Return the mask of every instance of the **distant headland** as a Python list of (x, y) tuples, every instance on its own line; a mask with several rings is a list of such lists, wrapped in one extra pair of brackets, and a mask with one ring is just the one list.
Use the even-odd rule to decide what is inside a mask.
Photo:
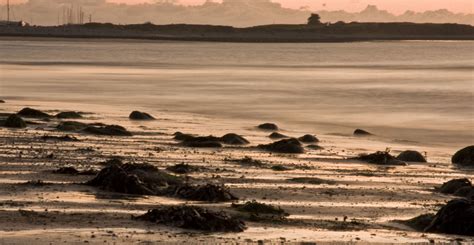
[(57, 26), (30, 26), (25, 23), (8, 23), (0, 24), (0, 36), (21, 37), (48, 37), (71, 38), (108, 38), (131, 39), (190, 41), (231, 42), (344, 42), (390, 40), (474, 40), (474, 26), (461, 24), (434, 24), (402, 23), (350, 22), (322, 23), (318, 14), (312, 14), (306, 24), (280, 24), (238, 28), (230, 26), (181, 24), (157, 25), (150, 23), (122, 25), (107, 23), (96, 23), (72, 24)]

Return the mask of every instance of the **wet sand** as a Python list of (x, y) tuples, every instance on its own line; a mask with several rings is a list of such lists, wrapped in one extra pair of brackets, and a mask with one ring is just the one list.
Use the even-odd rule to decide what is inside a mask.
[[(241, 119), (232, 121), (190, 114), (147, 110), (158, 120), (142, 122), (129, 121), (128, 115), (134, 108), (16, 100), (12, 99), (1, 105), (0, 113), (14, 112), (28, 106), (53, 114), (59, 110), (71, 110), (88, 112), (81, 121), (91, 123), (98, 122), (122, 125), (134, 133), (134, 137), (116, 137), (73, 134), (80, 142), (60, 142), (39, 140), (42, 135), (65, 135), (53, 129), (60, 120), (42, 121), (25, 129), (0, 129), (0, 243), (30, 243), (35, 244), (54, 243), (114, 243), (118, 244), (174, 242), (199, 243), (255, 243), (262, 241), (270, 243), (289, 242), (367, 242), (390, 243), (421, 242), (451, 242), (457, 239), (467, 242), (474, 242), (473, 238), (448, 235), (419, 233), (394, 221), (436, 211), (452, 197), (434, 192), (433, 188), (452, 178), (473, 177), (474, 170), (456, 168), (450, 162), (450, 157), (458, 149), (392, 140), (379, 136), (364, 138), (338, 134), (320, 134), (316, 132), (303, 132), (290, 125), (279, 124), (282, 134), (298, 137), (308, 133), (317, 135), (324, 150), (307, 149), (306, 153), (298, 155), (268, 153), (255, 148), (258, 144), (270, 143), (269, 132), (257, 130), (255, 126), (262, 122)], [(226, 185), (241, 201), (252, 200), (279, 206), (291, 215), (286, 220), (275, 222), (247, 222), (248, 229), (241, 233), (208, 233), (179, 229), (131, 219), (131, 215), (143, 214), (149, 209), (164, 205), (188, 204), (235, 213), (230, 207), (231, 203), (210, 204), (167, 197), (126, 195), (108, 192), (80, 184), (94, 176), (52, 174), (52, 170), (65, 166), (73, 166), (79, 169), (93, 168), (99, 170), (103, 167), (100, 163), (112, 157), (122, 157), (125, 162), (147, 162), (162, 169), (180, 163), (205, 167), (206, 170), (188, 175), (198, 180)], [(173, 138), (172, 134), (177, 131), (202, 135), (221, 135), (232, 132), (245, 136), (252, 144), (242, 147), (225, 146), (221, 149), (202, 149), (181, 147)], [(427, 153), (429, 163), (411, 163), (407, 166), (380, 166), (347, 159), (362, 153), (369, 153), (388, 148), (394, 155), (409, 149)], [(224, 159), (238, 159), (246, 156), (260, 160), (267, 165), (283, 165), (289, 167), (290, 171), (276, 171), (266, 168), (242, 166)], [(294, 177), (315, 177), (335, 182), (321, 185), (290, 182)], [(50, 184), (39, 186), (23, 184), (31, 180), (40, 180)], [(95, 151), (83, 150), (90, 147)]]

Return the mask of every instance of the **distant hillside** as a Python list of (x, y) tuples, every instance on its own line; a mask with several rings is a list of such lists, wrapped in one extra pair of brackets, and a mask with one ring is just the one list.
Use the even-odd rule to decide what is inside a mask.
[(376, 40), (474, 40), (474, 27), (469, 25), (451, 24), (427, 24), (405, 23), (362, 23), (354, 22), (348, 23), (338, 22), (333, 24), (299, 25), (268, 25), (243, 28), (237, 28), (229, 26), (197, 25), (187, 25), (183, 24), (173, 25), (155, 25), (150, 23), (129, 25), (119, 25), (99, 23), (90, 23), (82, 25), (70, 25), (54, 27), (22, 27), (6, 26), (0, 27), (0, 36), (7, 36), (65, 37), (88, 38), (123, 38), (169, 40), (212, 41), (243, 42), (334, 42)]

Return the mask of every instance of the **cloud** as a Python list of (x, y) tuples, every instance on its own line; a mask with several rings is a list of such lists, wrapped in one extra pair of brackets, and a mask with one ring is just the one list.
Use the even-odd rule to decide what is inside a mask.
[[(63, 22), (64, 9), (73, 8), (76, 13), (80, 7), (88, 20), (90, 14), (94, 22), (109, 22), (119, 24), (139, 23), (150, 22), (157, 24), (186, 23), (191, 24), (205, 24), (241, 26), (250, 26), (280, 23), (297, 24), (304, 23), (311, 12), (304, 9), (291, 9), (282, 7), (279, 3), (275, 3), (268, 0), (224, 0), (220, 2), (208, 1), (201, 5), (193, 6), (176, 5), (176, 1), (165, 1), (161, 0), (150, 3), (130, 5), (110, 3), (105, 0), (30, 0), (24, 4), (13, 5), (12, 14), (15, 19), (22, 20), (38, 25), (54, 25)], [(474, 24), (474, 14), (458, 14), (452, 13), (447, 10), (428, 11), (421, 13), (417, 13), (408, 11), (400, 16), (379, 9), (375, 6), (370, 5), (360, 12), (352, 13), (344, 11), (319, 11), (323, 21), (334, 22), (341, 20), (346, 22), (355, 21), (376, 21), (380, 22), (397, 21), (444, 23), (448, 22), (453, 23)], [(0, 12), (5, 13), (5, 6), (0, 6)]]

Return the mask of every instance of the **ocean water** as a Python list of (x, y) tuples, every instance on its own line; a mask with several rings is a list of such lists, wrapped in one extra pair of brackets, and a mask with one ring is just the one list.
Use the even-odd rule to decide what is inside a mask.
[(276, 122), (292, 128), (321, 133), (350, 134), (354, 128), (363, 128), (388, 138), (415, 141), (424, 144), (444, 144), (458, 147), (474, 143), (474, 41), (456, 42), (426, 41), (292, 44), (267, 44), (188, 42), (160, 42), (152, 41), (7, 38), (0, 40), (0, 97), (5, 99), (68, 102), (143, 108), (151, 112), (162, 111), (199, 114), (220, 120), (255, 120)]

